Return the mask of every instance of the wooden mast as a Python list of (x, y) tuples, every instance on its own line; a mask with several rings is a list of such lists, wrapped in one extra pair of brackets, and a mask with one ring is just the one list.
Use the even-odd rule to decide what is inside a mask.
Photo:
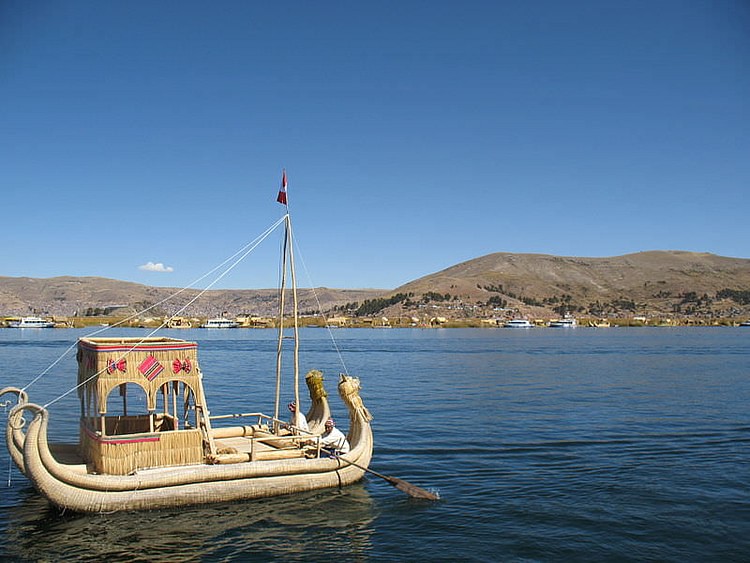
[[(288, 211), (286, 170), (283, 170), (281, 189), (277, 198), (278, 202), (283, 204), (287, 209), (284, 219), (285, 223), (285, 228), (282, 255), (282, 266), (281, 285), (279, 297), (279, 330), (277, 348), (276, 383), (274, 418), (279, 421), (280, 414), (281, 392), (282, 357), (284, 333), (286, 284), (287, 266), (291, 274), (293, 305), (293, 328), (294, 350), (294, 400), (297, 406), (293, 422), (297, 422), (296, 413), (301, 408), (299, 396), (299, 339), (298, 302), (291, 219)], [(278, 421), (274, 429), (278, 431)]]
[[(275, 396), (274, 419), (279, 421), (279, 414), (281, 385), (282, 355), (284, 332), (285, 298), (286, 281), (287, 259), (289, 239), (289, 229), (288, 225), (289, 219), (288, 213), (285, 217), (285, 233), (283, 242), (282, 257), (282, 265), (281, 280), (279, 298), (279, 326), (277, 347), (276, 370), (276, 383)], [(278, 432), (278, 423), (274, 423), (275, 429)]]
[(286, 220), (286, 228), (287, 234), (285, 238), (289, 241), (288, 247), (292, 285), (293, 303), (293, 322), (294, 344), (294, 398), (297, 409), (295, 412), (295, 426), (297, 423), (296, 413), (301, 412), (301, 407), (299, 395), (299, 333), (298, 302), (296, 276), (294, 260), (294, 240), (292, 234), (291, 216), (287, 213)]

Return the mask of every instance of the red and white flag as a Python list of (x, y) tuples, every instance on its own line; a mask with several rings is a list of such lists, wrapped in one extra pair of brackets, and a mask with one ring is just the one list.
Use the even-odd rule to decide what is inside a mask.
[(282, 174), (281, 186), (277, 198), (277, 202), (287, 206), (287, 178), (285, 169), (283, 169)]

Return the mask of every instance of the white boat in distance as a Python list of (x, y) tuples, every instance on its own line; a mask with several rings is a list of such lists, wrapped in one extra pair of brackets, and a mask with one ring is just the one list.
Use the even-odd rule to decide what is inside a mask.
[(54, 328), (54, 322), (38, 317), (22, 317), (21, 319), (8, 321), (8, 328)]
[(208, 319), (204, 324), (200, 325), (200, 328), (236, 328), (240, 325), (238, 322), (233, 320), (222, 318), (215, 318), (211, 319)]
[(525, 319), (514, 319), (506, 322), (503, 326), (506, 328), (521, 328), (525, 329), (529, 328), (533, 328), (534, 325), (529, 321)]
[(553, 320), (549, 322), (549, 327), (554, 328), (572, 328), (577, 326), (577, 321), (573, 318), (565, 318)]

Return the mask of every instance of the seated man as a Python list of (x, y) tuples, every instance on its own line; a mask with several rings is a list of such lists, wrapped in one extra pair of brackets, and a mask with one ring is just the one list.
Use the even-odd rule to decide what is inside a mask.
[(322, 449), (334, 455), (345, 454), (350, 451), (350, 446), (345, 436), (340, 430), (335, 427), (335, 421), (330, 417), (325, 423), (325, 430), (321, 437), (321, 445)]
[(306, 418), (303, 413), (298, 411), (295, 401), (288, 404), (288, 408), (291, 413), (291, 417), (287, 427), (293, 426), (297, 428), (306, 432), (309, 432), (309, 426)]

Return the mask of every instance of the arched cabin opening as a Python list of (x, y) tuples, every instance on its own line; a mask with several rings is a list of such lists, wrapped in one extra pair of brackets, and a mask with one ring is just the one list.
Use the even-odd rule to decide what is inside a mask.
[(80, 439), (81, 453), (94, 472), (106, 474), (128, 474), (139, 469), (201, 463), (213, 448), (202, 384), (202, 378), (197, 359), (197, 343), (168, 338), (81, 338), (78, 344), (78, 377), (81, 406), (81, 428)]

